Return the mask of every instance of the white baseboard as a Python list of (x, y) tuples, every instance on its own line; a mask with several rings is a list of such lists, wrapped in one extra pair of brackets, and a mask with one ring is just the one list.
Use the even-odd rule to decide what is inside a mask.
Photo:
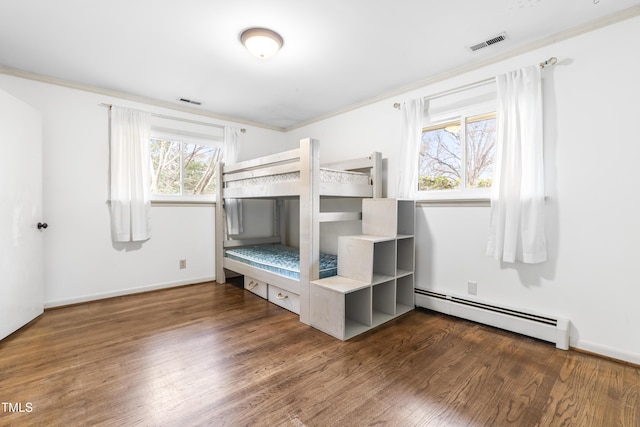
[(155, 284), (106, 292), (86, 295), (77, 297), (54, 300), (44, 302), (44, 308), (51, 308), (63, 306), (98, 300), (150, 291), (169, 288), (186, 285), (205, 282), (214, 281), (216, 277), (203, 277), (201, 278), (193, 278), (185, 280)]
[(582, 340), (574, 340), (572, 337), (570, 347), (575, 349), (614, 359), (624, 362), (634, 363), (632, 364), (640, 365), (640, 354), (628, 352), (615, 348), (610, 347), (600, 344)]

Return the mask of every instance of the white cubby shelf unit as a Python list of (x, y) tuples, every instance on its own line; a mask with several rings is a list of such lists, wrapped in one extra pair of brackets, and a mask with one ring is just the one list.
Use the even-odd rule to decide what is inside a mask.
[(376, 199), (363, 199), (362, 220), (362, 235), (340, 236), (338, 243), (338, 276), (311, 281), (311, 325), (341, 340), (346, 340), (367, 331), (414, 309), (414, 280), (415, 246), (414, 236), (415, 220), (415, 204), (414, 200), (378, 198)]

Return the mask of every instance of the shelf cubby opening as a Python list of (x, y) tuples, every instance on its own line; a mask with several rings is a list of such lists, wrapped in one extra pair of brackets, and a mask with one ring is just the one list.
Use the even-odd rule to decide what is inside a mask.
[(346, 294), (345, 295), (345, 317), (346, 321), (345, 328), (348, 323), (352, 326), (359, 324), (366, 327), (370, 327), (372, 323), (371, 296), (371, 288), (365, 288), (360, 290)]
[(396, 244), (395, 240), (389, 240), (377, 242), (374, 245), (373, 272), (374, 276), (384, 276), (395, 277), (396, 273)]
[(406, 272), (410, 272), (414, 271), (414, 261), (415, 257), (414, 250), (414, 237), (405, 237), (397, 240), (397, 275), (401, 275), (403, 271)]
[(395, 294), (396, 290), (395, 285), (395, 280), (391, 280), (372, 287), (373, 295), (372, 294), (373, 322), (374, 326), (385, 322), (395, 316), (396, 306), (395, 302), (396, 298)]
[(415, 229), (415, 202), (412, 200), (397, 200), (397, 235), (415, 235), (414, 227)]
[(402, 314), (415, 308), (414, 295), (414, 275), (410, 274), (397, 279), (396, 286), (396, 314)]

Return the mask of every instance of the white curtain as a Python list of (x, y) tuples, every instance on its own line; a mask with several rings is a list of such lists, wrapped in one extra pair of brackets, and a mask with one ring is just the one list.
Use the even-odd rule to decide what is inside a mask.
[(398, 177), (397, 182), (397, 197), (402, 198), (413, 198), (418, 188), (418, 154), (421, 141), (424, 113), (424, 98), (420, 98), (411, 100), (404, 102), (401, 109), (402, 117), (402, 126), (397, 168)]
[(492, 188), (489, 235), (487, 250), (487, 255), (503, 262), (541, 263), (547, 259), (544, 225), (544, 192), (542, 103), (540, 70), (538, 66), (531, 66), (496, 77), (497, 89), (497, 114), (496, 159)]
[[(227, 224), (227, 233), (231, 235), (235, 234), (239, 234), (243, 232), (243, 223), (242, 204), (241, 200), (233, 199), (226, 199), (224, 202)], [(230, 164), (238, 162), (239, 150), (239, 145), (240, 131), (238, 128), (226, 126), (224, 129), (223, 154), (225, 163)], [(220, 203), (223, 201), (217, 201)]]
[(110, 123), (110, 204), (112, 239), (116, 242), (124, 242), (143, 241), (150, 238), (150, 165), (149, 148), (150, 126), (150, 113), (115, 107), (111, 108)]

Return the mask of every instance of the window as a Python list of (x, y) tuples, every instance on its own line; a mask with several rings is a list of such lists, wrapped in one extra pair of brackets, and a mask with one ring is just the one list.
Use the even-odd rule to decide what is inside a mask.
[(494, 78), (462, 86), (430, 97), (425, 103), (425, 120), (418, 155), (418, 197), (424, 200), (471, 200), (489, 198), (493, 177), (496, 135), (496, 86)]
[(175, 135), (153, 135), (150, 141), (151, 173), (151, 192), (154, 199), (203, 199), (212, 200), (215, 192), (215, 167), (222, 157), (222, 146), (212, 141), (203, 140)]
[(461, 115), (456, 119), (434, 124), (423, 129), (419, 155), (419, 191), (430, 191), (455, 190), (466, 193), (473, 192), (491, 187), (493, 170), (496, 124), (496, 117), (495, 112), (473, 115)]

